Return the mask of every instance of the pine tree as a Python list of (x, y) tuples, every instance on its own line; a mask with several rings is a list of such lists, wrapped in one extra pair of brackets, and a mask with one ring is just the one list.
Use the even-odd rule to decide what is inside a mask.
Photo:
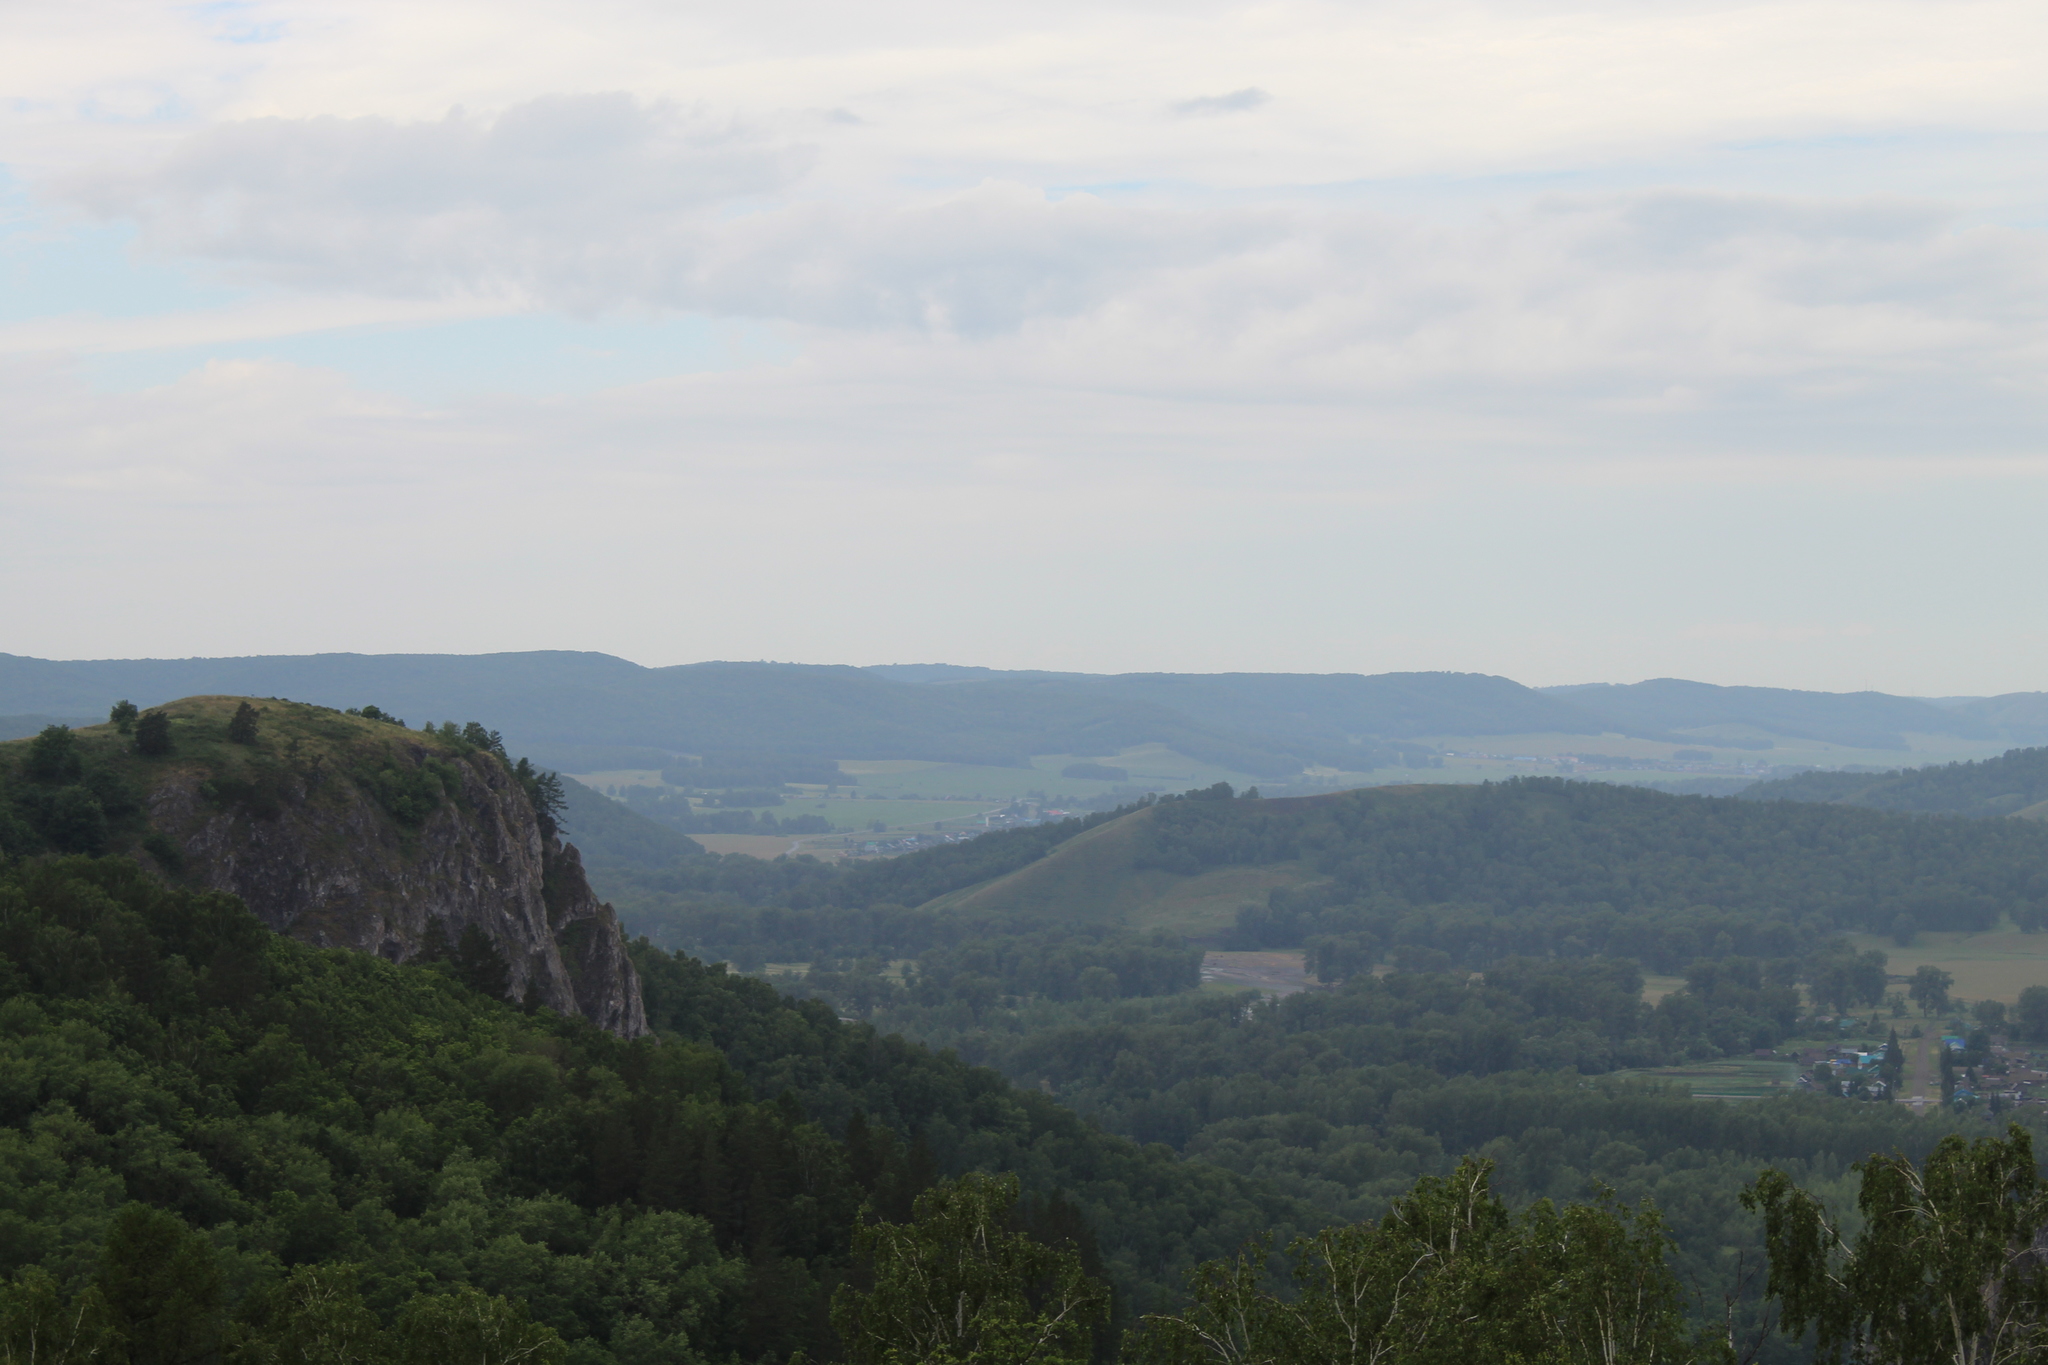
[(164, 756), (173, 752), (174, 745), (168, 715), (159, 710), (152, 710), (143, 714), (136, 723), (135, 730), (136, 747), (140, 753), (150, 757)]
[(227, 728), (227, 737), (230, 742), (242, 745), (254, 745), (257, 740), (258, 711), (249, 703), (244, 701), (239, 704)]

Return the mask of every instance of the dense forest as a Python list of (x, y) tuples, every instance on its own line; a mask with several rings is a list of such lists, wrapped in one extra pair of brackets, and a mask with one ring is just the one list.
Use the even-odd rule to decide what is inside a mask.
[[(1710, 1105), (1614, 1073), (1747, 1054), (1839, 1026), (1812, 1011), (1865, 1011), (1854, 1038), (1881, 1043), (1896, 1010), (1883, 953), (1850, 951), (1840, 931), (1904, 905), (1930, 926), (2037, 906), (2034, 863), (2044, 843), (2032, 829), (1819, 808), (1770, 807), (1541, 780), (1486, 786), (1263, 802), (1212, 789), (1114, 814), (1147, 821), (1138, 857), (1183, 873), (1264, 860), (1308, 860), (1327, 876), (1246, 906), (1215, 947), (1300, 948), (1331, 989), (1276, 1000), (1196, 991), (1194, 948), (1157, 932), (918, 904), (1056, 855), (1083, 823), (1008, 834), (847, 871), (799, 858), (743, 865), (709, 858), (607, 881), (645, 928), (752, 969), (770, 959), (811, 963), (782, 987), (830, 1001), (834, 1011), (982, 1063), (1119, 1133), (1258, 1182), (1332, 1222), (1378, 1218), (1419, 1179), (1447, 1178), (1465, 1156), (1492, 1161), (1491, 1184), (1513, 1206), (1614, 1188), (1625, 1201), (1654, 1200), (1675, 1243), (1671, 1263), (1701, 1302), (1728, 1303), (1747, 1331), (1760, 1330), (1762, 1230), (1738, 1199), (1745, 1182), (1766, 1163), (1846, 1202), (1854, 1163), (1875, 1149), (1921, 1153), (1970, 1117), (1918, 1118), (1891, 1106), (1796, 1095), (1739, 1107)], [(1643, 970), (1684, 978), (1654, 1005), (1643, 1003)], [(1781, 1340), (1767, 1358), (1800, 1358)]]
[(2030, 930), (2048, 922), (2048, 829), (2035, 823), (1918, 818), (1833, 806), (1674, 796), (1605, 784), (1527, 778), (1475, 786), (1364, 790), (1329, 796), (1270, 801), (1192, 800), (1162, 803), (1150, 814), (1136, 865), (1190, 873), (1221, 866), (1304, 860), (1331, 880), (1326, 899), (1359, 904), (1383, 898), (1415, 905), (1469, 905), (1506, 924), (1489, 953), (1527, 952), (1507, 925), (1528, 912), (1567, 907), (1587, 915), (1623, 917), (1708, 905), (1734, 915), (1763, 915), (1783, 925), (1890, 932), (1902, 916), (1923, 929), (1984, 929), (2006, 915)]
[(125, 858), (18, 861), (0, 873), (0, 1277), (38, 1266), (67, 1298), (106, 1284), (133, 1207), (154, 1211), (130, 1233), (177, 1251), (204, 1288), (199, 1338), (217, 1347), (279, 1335), (303, 1268), (344, 1265), (362, 1312), (397, 1331), (418, 1298), (470, 1293), (562, 1337), (576, 1362), (833, 1357), (829, 1294), (845, 1278), (855, 1218), (864, 1205), (898, 1218), (935, 1178), (972, 1167), (1022, 1174), (1021, 1227), (1077, 1251), (1120, 1289), (1123, 1313), (1165, 1302), (1189, 1259), (1223, 1254), (1260, 1228), (1296, 1226), (1299, 1206), (1230, 1174), (1099, 1133), (1044, 1095), (781, 996), (766, 985), (645, 947), (638, 959), (658, 1037), (625, 1042), (576, 1019), (520, 1010), (473, 989), (459, 959), (408, 967), (273, 936), (230, 897), (168, 886)]
[(2048, 748), (2015, 749), (1991, 759), (1877, 773), (1814, 771), (1779, 780), (1754, 784), (1741, 793), (1745, 800), (1824, 802), (1892, 811), (1989, 817), (2007, 816), (2048, 799)]
[[(1704, 1352), (1718, 1321), (1776, 1362), (1800, 1359), (1796, 1341), (1773, 1334), (1760, 1275), (1768, 1230), (1742, 1198), (1763, 1166), (1840, 1208), (1854, 1200), (1853, 1164), (1880, 1150), (1921, 1160), (1950, 1132), (1985, 1132), (1982, 1118), (1810, 1095), (1717, 1106), (1627, 1073), (1772, 1048), (1818, 1029), (1870, 1042), (1891, 1025), (1884, 955), (1848, 951), (1838, 933), (1886, 911), (1930, 926), (2036, 906), (2033, 828), (1799, 804), (1722, 802), (1548, 781), (1267, 802), (1219, 788), (860, 866), (719, 856), (529, 766), (518, 769), (535, 809), (586, 842), (600, 886), (657, 939), (633, 947), (652, 1036), (628, 1041), (535, 1005), (509, 1002), (487, 943), (442, 944), (406, 966), (271, 935), (234, 899), (186, 884), (169, 854), (96, 858), (91, 837), (148, 850), (146, 816), (121, 767), (49, 736), (25, 748), (1, 805), (11, 855), (0, 874), (0, 1336), (64, 1320), (121, 1359), (275, 1361), (344, 1326), (372, 1359), (439, 1360), (479, 1334), (576, 1365), (884, 1358), (919, 1264), (957, 1265), (944, 1228), (977, 1226), (991, 1331), (1042, 1330), (1061, 1358), (1173, 1360), (1221, 1294), (1282, 1336), (1312, 1328), (1251, 1247), (1292, 1245), (1310, 1288), (1357, 1245), (1422, 1246), (1406, 1219), (1453, 1204), (1498, 1236), (1475, 1275), (1551, 1275), (1542, 1247), (1621, 1248), (1655, 1280), (1657, 1340)], [(1261, 861), (1299, 861), (1320, 876), (1244, 906), (1224, 944), (1301, 947), (1325, 987), (1278, 999), (1198, 990), (1204, 945), (1158, 930), (944, 906), (944, 897), (1032, 867), (1115, 820), (1133, 821), (1137, 861), (1177, 876)], [(389, 807), (443, 799), (421, 769), (359, 774)], [(482, 726), (435, 735), (449, 750), (502, 747)], [(1868, 1011), (1849, 1035), (1813, 1009)], [(1683, 981), (1646, 1004), (1645, 968)], [(741, 972), (771, 960), (802, 971), (767, 981)], [(1601, 1194), (1659, 1213), (1620, 1217)]]

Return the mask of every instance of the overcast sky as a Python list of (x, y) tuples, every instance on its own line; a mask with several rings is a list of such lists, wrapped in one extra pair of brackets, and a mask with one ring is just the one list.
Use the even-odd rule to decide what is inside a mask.
[(661, 665), (716, 657), (1118, 670), (1491, 671), (1536, 684), (1655, 677), (1934, 695), (2048, 689), (2048, 6), (1993, 0), (1724, 3), (1087, 3), (320, 0), (185, 5), (74, 0), (0, 8), (0, 651), (54, 657), (582, 648)]

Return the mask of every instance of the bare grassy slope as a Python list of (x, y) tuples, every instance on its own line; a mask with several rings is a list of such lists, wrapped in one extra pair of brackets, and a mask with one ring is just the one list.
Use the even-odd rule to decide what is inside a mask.
[(1250, 867), (1231, 867), (1190, 875), (1133, 866), (1156, 807), (1136, 811), (1062, 843), (1041, 859), (1011, 873), (932, 901), (932, 908), (972, 909), (1041, 917), (1049, 921), (1113, 924), (1139, 929), (1164, 928), (1197, 935), (1217, 933), (1229, 928), (1240, 905), (1263, 902), (1271, 889), (1312, 880), (1316, 874), (1297, 861)]

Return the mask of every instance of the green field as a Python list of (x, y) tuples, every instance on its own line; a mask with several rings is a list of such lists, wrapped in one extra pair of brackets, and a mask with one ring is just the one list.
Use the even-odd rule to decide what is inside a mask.
[(1876, 950), (1887, 954), (1889, 973), (1909, 976), (1921, 965), (1931, 964), (1950, 972), (1954, 978), (1951, 995), (1965, 1001), (1992, 999), (2015, 1004), (2021, 990), (2030, 985), (2048, 985), (2048, 934), (2024, 934), (2008, 923), (1981, 933), (1920, 933), (1911, 947), (1902, 947), (1889, 937), (1851, 934), (1850, 939), (1858, 951)]
[[(1972, 742), (1947, 736), (1905, 735), (1911, 750), (1864, 749), (1775, 735), (1740, 725), (1708, 727), (1686, 733), (1675, 743), (1613, 735), (1537, 734), (1472, 736), (1432, 735), (1421, 741), (1443, 750), (1515, 756), (1533, 759), (1448, 757), (1442, 769), (1417, 770), (1410, 781), (1471, 782), (1520, 775), (1573, 775), (1620, 783), (1682, 780), (1687, 774), (1675, 771), (1594, 768), (1556, 763), (1557, 754), (1597, 754), (1637, 759), (1671, 760), (1680, 749), (1708, 751), (1716, 774), (1733, 776), (1736, 765), (1807, 765), (1826, 768), (1861, 766), (1882, 768), (1915, 767), (1996, 756), (2012, 746), (1996, 741)], [(1739, 738), (1770, 739), (1771, 747), (1759, 750), (1740, 748), (1722, 741)], [(1392, 779), (1384, 769), (1372, 775), (1375, 785)]]
[(1696, 1098), (1732, 1100), (1751, 1100), (1789, 1093), (1794, 1089), (1798, 1068), (1793, 1062), (1756, 1059), (1734, 1059), (1660, 1068), (1635, 1069), (1613, 1073), (1617, 1077), (1679, 1084), (1688, 1087)]

